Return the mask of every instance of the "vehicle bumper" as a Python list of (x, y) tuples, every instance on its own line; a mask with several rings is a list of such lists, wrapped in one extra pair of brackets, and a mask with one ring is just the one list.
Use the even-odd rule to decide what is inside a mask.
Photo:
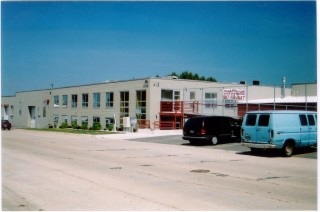
[(187, 136), (183, 136), (182, 139), (185, 140), (199, 140), (208, 141), (209, 139), (210, 138), (203, 136), (205, 137), (199, 137)]
[(276, 145), (267, 143), (257, 143), (245, 142), (241, 142), (241, 145), (247, 147), (252, 148), (267, 149), (275, 149), (276, 147)]

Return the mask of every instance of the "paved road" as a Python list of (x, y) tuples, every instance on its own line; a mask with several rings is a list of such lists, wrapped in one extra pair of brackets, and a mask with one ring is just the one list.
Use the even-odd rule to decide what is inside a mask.
[[(168, 136), (163, 136), (144, 138), (139, 138), (129, 139), (127, 140), (131, 140), (143, 142), (150, 142), (154, 143), (163, 144), (179, 145), (202, 148), (217, 149), (237, 152), (235, 153), (239, 154), (243, 154), (250, 155), (258, 157), (282, 157), (281, 152), (279, 151), (261, 151), (261, 152), (254, 155), (251, 152), (249, 148), (245, 147), (244, 147), (238, 142), (226, 142), (221, 144), (215, 145), (199, 145), (195, 146), (190, 144), (189, 141), (183, 140), (181, 135), (172, 135)], [(295, 150), (295, 153), (293, 157), (300, 157), (304, 158), (317, 159), (317, 148), (311, 148), (301, 149)]]
[(117, 140), (92, 136), (19, 130), (2, 132), (2, 210), (154, 210), (317, 210), (317, 160), (294, 157), (289, 158), (279, 157), (266, 158), (243, 154), (237, 154), (233, 151), (219, 149), (203, 148), (187, 145), (174, 145), (128, 140)]

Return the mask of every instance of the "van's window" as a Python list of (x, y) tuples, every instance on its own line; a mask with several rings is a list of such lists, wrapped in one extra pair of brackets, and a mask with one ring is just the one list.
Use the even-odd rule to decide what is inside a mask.
[(258, 123), (258, 126), (269, 126), (269, 123), (270, 115), (260, 115)]
[(308, 118), (309, 125), (314, 126), (315, 124), (314, 116), (313, 115), (309, 115), (307, 116)]
[(306, 115), (299, 114), (301, 115), (299, 115), (301, 126), (307, 126), (308, 124), (307, 120)]
[(246, 121), (246, 125), (249, 126), (254, 126), (256, 122), (256, 117), (258, 116), (254, 114), (250, 115), (252, 114), (248, 115), (247, 116)]

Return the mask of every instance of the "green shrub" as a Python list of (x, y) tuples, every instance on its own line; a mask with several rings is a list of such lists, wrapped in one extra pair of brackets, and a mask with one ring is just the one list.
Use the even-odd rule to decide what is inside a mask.
[(75, 121), (74, 123), (73, 121), (72, 126), (73, 129), (77, 129), (78, 127), (77, 123)]
[(68, 124), (65, 122), (63, 122), (59, 128), (64, 129), (68, 127)]
[(113, 126), (113, 124), (109, 124), (107, 128), (109, 130), (107, 131), (112, 131), (113, 129), (114, 124)]
[(82, 123), (81, 129), (86, 130), (88, 129), (88, 125), (84, 123), (83, 125)]
[(94, 123), (92, 127), (92, 130), (101, 130), (101, 124), (99, 123)]

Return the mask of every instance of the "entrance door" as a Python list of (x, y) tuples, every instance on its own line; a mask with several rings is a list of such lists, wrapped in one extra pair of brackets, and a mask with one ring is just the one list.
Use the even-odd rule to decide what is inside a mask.
[(301, 114), (299, 115), (300, 121), (301, 127), (300, 127), (301, 143), (302, 146), (308, 146), (309, 144), (309, 128), (307, 118), (305, 114)]
[(269, 125), (270, 115), (268, 114), (262, 114), (259, 116), (258, 125), (258, 126), (256, 130), (256, 140), (259, 142), (264, 143), (268, 143), (268, 142), (270, 138), (270, 130)]
[(35, 128), (36, 124), (36, 120), (35, 115), (36, 117), (35, 110), (35, 106), (29, 106), (28, 109), (29, 107), (30, 122), (30, 126), (31, 128)]
[(180, 111), (181, 109), (181, 104), (180, 95), (180, 91), (178, 90), (174, 90), (173, 93), (174, 94), (173, 97), (174, 97), (173, 100), (174, 101), (173, 108), (174, 111)]
[(315, 145), (317, 142), (317, 128), (316, 119), (314, 115), (312, 114), (308, 115), (307, 115), (309, 126), (309, 145)]
[(174, 93), (174, 101), (180, 101), (180, 91), (179, 90), (175, 90)]

